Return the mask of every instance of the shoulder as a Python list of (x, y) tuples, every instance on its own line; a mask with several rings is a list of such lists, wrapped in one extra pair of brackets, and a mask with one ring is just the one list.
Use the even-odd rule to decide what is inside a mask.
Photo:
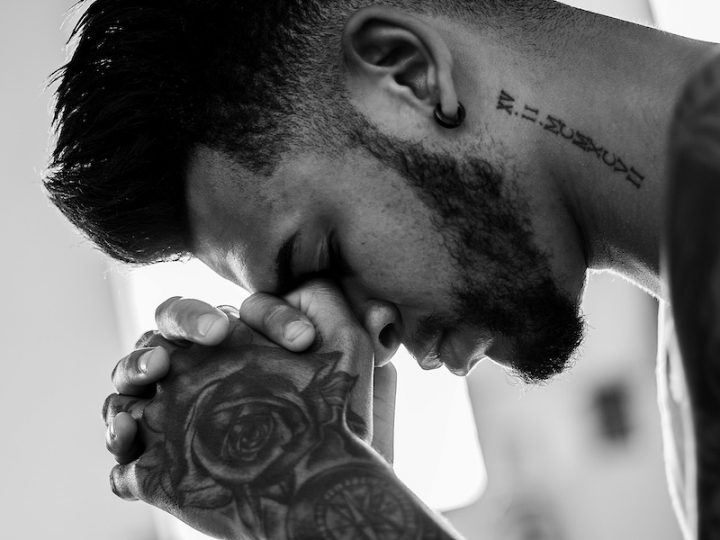
[(695, 224), (711, 217), (705, 213), (701, 215), (696, 211), (690, 210), (716, 205), (720, 199), (720, 51), (696, 73), (688, 81), (677, 103), (668, 140), (668, 178), (667, 209), (669, 213), (668, 228), (671, 233)]
[(700, 359), (720, 336), (720, 54), (716, 56), (689, 81), (678, 105), (670, 135), (668, 151), (668, 190), (666, 200), (665, 252), (671, 301), (681, 347), (687, 362)]
[(684, 87), (675, 111), (675, 122), (682, 121), (695, 120), (707, 113), (717, 109), (720, 105), (720, 49), (695, 73), (689, 78)]

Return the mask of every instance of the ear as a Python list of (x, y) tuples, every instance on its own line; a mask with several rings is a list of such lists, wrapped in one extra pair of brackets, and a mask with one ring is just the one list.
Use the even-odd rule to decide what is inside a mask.
[(343, 33), (343, 49), (347, 72), (347, 84), (353, 99), (365, 115), (379, 125), (394, 126), (411, 120), (411, 125), (419, 120), (433, 123), (433, 112), (439, 104), (445, 116), (454, 117), (458, 112), (458, 100), (452, 75), (453, 59), (448, 46), (436, 30), (421, 20), (405, 12), (383, 6), (372, 6), (358, 11), (348, 20)]

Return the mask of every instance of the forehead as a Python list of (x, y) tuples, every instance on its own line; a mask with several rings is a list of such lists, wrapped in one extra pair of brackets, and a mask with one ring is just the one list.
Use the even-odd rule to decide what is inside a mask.
[(272, 255), (267, 245), (284, 230), (292, 228), (293, 216), (299, 215), (299, 210), (291, 211), (289, 192), (290, 187), (277, 180), (253, 173), (224, 154), (202, 146), (195, 149), (189, 159), (186, 175), (186, 194), (193, 245), (193, 253), (221, 275), (249, 289), (257, 288), (267, 290), (273, 287), (269, 276), (264, 277), (250, 273), (250, 269), (267, 269), (273, 266)]

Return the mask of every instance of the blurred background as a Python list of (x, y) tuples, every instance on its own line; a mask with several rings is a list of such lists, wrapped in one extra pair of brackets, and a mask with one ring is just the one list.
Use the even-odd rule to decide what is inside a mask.
[[(105, 450), (100, 406), (111, 389), (108, 375), (117, 360), (130, 350), (140, 331), (153, 327), (152, 314), (156, 305), (170, 295), (198, 296), (214, 303), (241, 303), (244, 293), (195, 264), (172, 265), (144, 270), (128, 270), (109, 261), (83, 240), (46, 200), (40, 184), (50, 145), (50, 93), (46, 89), (49, 74), (66, 60), (65, 42), (75, 19), (70, 0), (3, 0), (0, 6), (0, 176), (5, 189), (0, 201), (0, 231), (4, 254), (0, 275), (4, 310), (0, 315), (0, 335), (4, 360), (0, 377), (0, 537), (16, 539), (92, 540), (184, 540), (196, 536), (140, 503), (122, 503), (109, 492), (107, 477), (113, 462)], [(574, 540), (679, 539), (664, 480), (654, 383), (656, 303), (620, 279), (597, 275), (588, 290), (584, 308), (592, 329), (576, 368), (550, 387), (527, 389), (511, 381), (489, 363), (482, 364), (466, 382), (442, 373), (422, 374), (409, 357), (395, 359), (400, 373), (397, 417), (397, 472), (429, 505), (444, 512), (470, 540)], [(708, 40), (720, 41), (720, 7), (715, 0), (572, 0), (573, 5)]]

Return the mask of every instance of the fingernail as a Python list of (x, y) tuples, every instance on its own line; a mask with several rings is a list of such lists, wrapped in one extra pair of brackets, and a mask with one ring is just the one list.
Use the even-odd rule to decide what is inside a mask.
[(116, 437), (115, 418), (114, 418), (112, 422), (109, 425), (109, 435), (111, 440), (114, 440)]
[(157, 349), (153, 349), (148, 351), (141, 356), (138, 361), (138, 371), (142, 374), (148, 374), (148, 366), (151, 359), (154, 355)]
[(285, 338), (292, 342), (296, 341), (308, 332), (313, 330), (313, 327), (310, 323), (302, 321), (296, 321), (287, 325), (285, 332)]
[(209, 333), (212, 328), (217, 322), (221, 320), (217, 315), (213, 314), (206, 314), (199, 317), (197, 323), (197, 330), (201, 337), (206, 337)]

